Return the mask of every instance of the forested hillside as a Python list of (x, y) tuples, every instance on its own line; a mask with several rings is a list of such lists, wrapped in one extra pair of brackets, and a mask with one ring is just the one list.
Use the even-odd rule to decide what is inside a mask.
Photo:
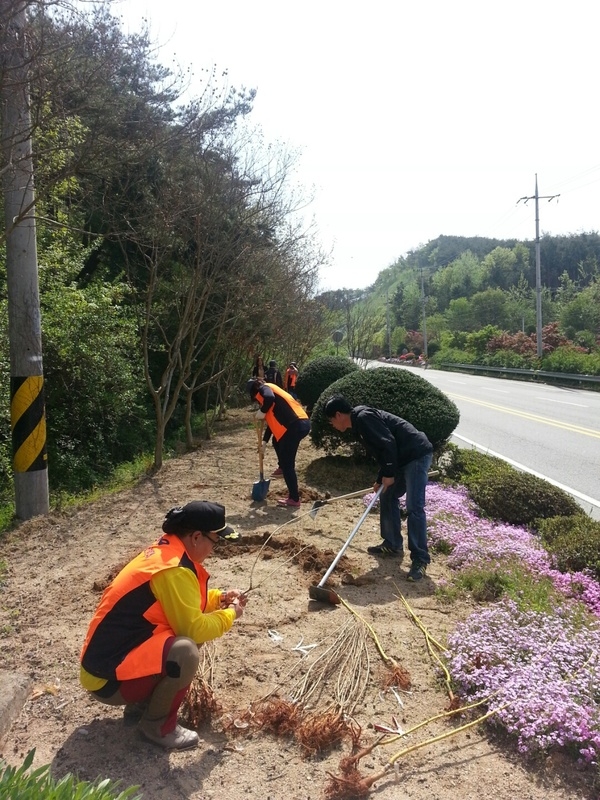
[[(322, 299), (337, 320), (337, 327), (346, 333), (345, 342), (352, 355), (370, 357), (425, 353), (441, 361), (440, 352), (445, 360), (492, 362), (505, 366), (541, 366), (536, 360), (536, 243), (498, 240), (476, 237), (441, 236), (408, 254), (380, 273), (374, 284), (367, 291), (345, 290), (323, 294)], [(557, 237), (543, 236), (540, 241), (542, 323), (544, 327), (544, 356), (549, 358), (544, 368), (597, 373), (600, 330), (600, 234), (592, 232)]]

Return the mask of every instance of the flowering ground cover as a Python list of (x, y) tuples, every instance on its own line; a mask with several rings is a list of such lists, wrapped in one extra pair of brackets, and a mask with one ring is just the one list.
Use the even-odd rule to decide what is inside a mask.
[[(447, 663), (451, 677), (464, 700), (489, 699), (489, 707), (499, 709), (491, 720), (516, 736), (520, 751), (529, 755), (560, 749), (572, 754), (581, 762), (596, 766), (600, 749), (600, 591), (600, 585), (586, 573), (564, 574), (553, 568), (552, 559), (533, 532), (525, 529), (480, 518), (465, 490), (433, 484), (427, 488), (427, 504), (430, 539), (433, 547), (447, 553), (457, 581), (467, 572), (494, 573), (502, 585), (509, 586), (516, 573), (521, 581), (521, 590), (502, 593), (498, 601), (482, 608), (457, 627), (449, 640)], [(533, 589), (546, 585), (543, 604)]]

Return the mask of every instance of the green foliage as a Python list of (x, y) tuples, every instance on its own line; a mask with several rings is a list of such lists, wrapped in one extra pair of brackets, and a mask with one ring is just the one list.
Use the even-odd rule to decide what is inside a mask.
[(511, 350), (503, 350), (501, 349), (480, 358), (478, 363), (486, 366), (501, 367), (509, 369), (532, 369), (537, 366), (537, 358), (535, 354), (527, 355), (517, 353)]
[(519, 473), (516, 469), (514, 473), (500, 476), (492, 474), (470, 489), (471, 497), (487, 516), (517, 525), (533, 525), (537, 519), (561, 515), (566, 516), (578, 514), (581, 509), (570, 495), (542, 479), (527, 473)]
[(477, 331), (467, 335), (466, 340), (466, 348), (478, 356), (484, 355), (487, 351), (488, 344), (490, 340), (502, 334), (502, 330), (495, 325), (489, 324)]
[(543, 358), (542, 363), (542, 369), (550, 371), (586, 375), (600, 375), (600, 352), (594, 352), (589, 354), (581, 352), (572, 346), (564, 346), (558, 348), (553, 352)]
[(108, 779), (98, 779), (93, 782), (79, 781), (70, 773), (57, 781), (50, 775), (50, 765), (45, 765), (34, 770), (31, 769), (35, 753), (32, 749), (19, 768), (11, 767), (0, 760), (0, 799), (5, 800), (141, 800), (141, 794), (134, 794), (140, 787), (134, 786), (121, 791), (117, 788), (119, 784)]
[(314, 406), (311, 418), (311, 438), (315, 446), (324, 448), (328, 452), (334, 452), (339, 445), (356, 442), (350, 430), (341, 434), (332, 427), (323, 412), (325, 402), (333, 395), (342, 394), (352, 406), (364, 404), (379, 408), (402, 417), (426, 434), (436, 449), (449, 438), (459, 421), (459, 411), (455, 404), (443, 393), (424, 379), (406, 370), (385, 368), (355, 371), (336, 381), (325, 390)]
[(477, 451), (460, 448), (450, 442), (445, 449), (444, 458), (444, 475), (453, 482), (464, 484), (467, 488), (482, 480), (492, 471), (499, 475), (513, 471), (512, 467), (503, 460)]
[(454, 579), (454, 585), (471, 595), (475, 601), (485, 603), (494, 602), (507, 595), (521, 610), (534, 610), (542, 613), (553, 611), (560, 604), (560, 596), (549, 578), (545, 578), (532, 580), (531, 573), (516, 562), (509, 559), (500, 565), (480, 566), (461, 570)]
[(585, 330), (593, 332), (596, 336), (600, 334), (600, 281), (595, 279), (592, 284), (584, 289), (561, 309), (560, 318), (561, 325), (572, 338), (576, 331)]
[(471, 364), (476, 363), (477, 359), (476, 354), (461, 350), (455, 347), (442, 347), (436, 352), (430, 355), (430, 364), (433, 366), (437, 366), (443, 363), (456, 364)]
[(330, 356), (315, 359), (304, 366), (297, 380), (296, 391), (299, 398), (310, 413), (322, 392), (335, 381), (350, 373), (359, 370), (358, 365), (349, 359), (341, 356)]
[(491, 518), (517, 525), (535, 525), (537, 520), (557, 516), (569, 517), (580, 514), (581, 508), (570, 495), (546, 481), (530, 474), (518, 471), (502, 460), (477, 451), (460, 449), (450, 444), (446, 449), (445, 475), (451, 480), (465, 485), (471, 497), (485, 515)]
[(596, 580), (600, 581), (600, 522), (584, 514), (580, 513), (569, 517), (556, 517), (542, 520), (538, 523), (537, 528), (548, 551), (554, 555), (557, 568), (564, 572), (590, 570)]
[(151, 442), (150, 426), (142, 422), (145, 391), (134, 317), (123, 304), (124, 287), (96, 284), (83, 288), (63, 284), (59, 276), (44, 274), (42, 295), (44, 362), (48, 432), (49, 475), (51, 487), (72, 491), (90, 487), (109, 474), (115, 464), (131, 458)]

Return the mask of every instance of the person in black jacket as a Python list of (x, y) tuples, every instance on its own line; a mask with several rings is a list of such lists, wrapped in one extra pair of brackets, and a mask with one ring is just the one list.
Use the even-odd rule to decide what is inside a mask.
[(382, 543), (368, 548), (369, 554), (401, 558), (404, 554), (399, 504), (398, 499), (406, 493), (407, 527), (408, 545), (411, 557), (411, 567), (407, 577), (411, 581), (420, 581), (425, 575), (430, 559), (427, 541), (425, 502), (425, 491), (433, 449), (426, 435), (405, 420), (388, 412), (364, 405), (352, 407), (344, 397), (337, 395), (328, 400), (324, 409), (326, 417), (335, 429), (341, 432), (351, 429), (367, 450), (377, 461), (380, 468), (374, 487), (376, 492), (382, 484), (384, 489), (380, 499), (380, 527)]
[(280, 371), (278, 370), (276, 360), (271, 360), (268, 367), (265, 371), (265, 375), (264, 378), (265, 382), (274, 384), (278, 386), (283, 389), (283, 379)]

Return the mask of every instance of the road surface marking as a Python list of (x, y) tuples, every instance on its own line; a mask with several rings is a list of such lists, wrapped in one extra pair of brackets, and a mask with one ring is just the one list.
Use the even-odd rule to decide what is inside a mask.
[(476, 400), (469, 397), (448, 393), (448, 396), (452, 398), (465, 401), (491, 409), (513, 415), (540, 423), (600, 439), (600, 430), (597, 430), (560, 421), (530, 413), (509, 408), (480, 400)]
[(585, 404), (574, 403), (572, 402), (559, 400), (555, 400), (548, 398), (536, 396), (534, 399), (544, 400), (548, 402), (552, 402), (571, 405), (586, 408), (590, 407)]

